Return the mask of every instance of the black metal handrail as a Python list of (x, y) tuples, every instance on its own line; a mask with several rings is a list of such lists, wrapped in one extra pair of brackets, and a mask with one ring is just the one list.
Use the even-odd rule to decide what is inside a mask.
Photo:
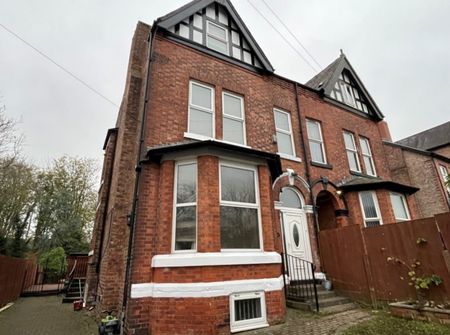
[(319, 310), (319, 303), (317, 291), (317, 285), (315, 275), (315, 265), (311, 262), (302, 259), (298, 257), (287, 254), (284, 254), (283, 258), (286, 277), (285, 280), (285, 291), (287, 299), (304, 302), (314, 303), (317, 313)]

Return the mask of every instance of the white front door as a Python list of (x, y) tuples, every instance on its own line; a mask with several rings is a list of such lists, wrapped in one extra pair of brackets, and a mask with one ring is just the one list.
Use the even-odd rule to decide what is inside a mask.
[(281, 213), (283, 222), (286, 253), (293, 256), (300, 258), (307, 261), (312, 262), (312, 255), (306, 215), (303, 210), (281, 210)]

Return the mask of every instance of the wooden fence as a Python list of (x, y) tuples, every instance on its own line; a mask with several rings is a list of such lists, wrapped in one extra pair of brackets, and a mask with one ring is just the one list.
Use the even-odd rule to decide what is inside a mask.
[[(379, 301), (394, 301), (412, 299), (416, 297), (414, 288), (408, 285), (409, 279), (408, 272), (414, 269), (419, 276), (436, 274), (444, 280), (442, 284), (429, 290), (429, 299), (439, 302), (450, 301), (450, 212), (430, 218), (410, 221), (394, 224), (388, 224), (376, 227), (363, 229), (358, 225), (349, 226), (320, 232), (320, 249), (323, 268), (327, 275), (332, 280), (336, 290), (356, 300), (375, 304)], [(409, 266), (416, 261), (420, 263), (419, 267), (408, 269), (405, 265), (398, 262), (388, 261), (388, 258), (396, 258), (403, 261)]]
[(0, 255), (0, 308), (8, 303), (17, 299), (20, 295), (24, 287), (32, 285), (34, 281), (33, 273), (36, 274), (37, 268), (35, 260), (22, 259)]

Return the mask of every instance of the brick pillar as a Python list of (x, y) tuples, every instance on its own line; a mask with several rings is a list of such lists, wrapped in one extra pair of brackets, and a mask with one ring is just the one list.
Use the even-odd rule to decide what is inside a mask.
[(220, 252), (221, 247), (220, 232), (220, 211), (219, 188), (219, 166), (217, 157), (209, 156), (200, 156), (198, 159), (197, 197), (197, 245), (198, 252)]
[(383, 120), (377, 123), (378, 128), (381, 138), (381, 139), (386, 140), (392, 142), (392, 140), (388, 124), (387, 122)]
[(262, 231), (263, 235), (264, 247), (264, 251), (275, 251), (275, 240), (274, 240), (276, 232), (272, 218), (272, 214), (273, 202), (271, 197), (272, 193), (271, 185), (270, 174), (268, 167), (264, 165), (258, 165), (258, 175), (260, 199), (260, 206)]

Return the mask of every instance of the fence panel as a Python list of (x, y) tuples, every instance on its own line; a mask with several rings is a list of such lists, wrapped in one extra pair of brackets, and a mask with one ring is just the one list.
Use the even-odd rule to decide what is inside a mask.
[[(408, 285), (409, 279), (408, 272), (415, 271), (418, 276), (427, 276), (436, 274), (443, 278), (443, 284), (436, 288), (432, 288), (429, 292), (430, 299), (438, 301), (446, 300), (443, 297), (450, 297), (450, 277), (442, 254), (443, 250), (441, 239), (434, 218), (423, 219), (388, 225), (363, 230), (371, 269), (374, 274), (374, 285), (376, 293), (378, 299), (387, 301), (412, 299), (416, 298), (414, 287)], [(387, 261), (388, 257), (395, 257), (402, 262)], [(417, 261), (421, 264), (416, 267), (412, 265)]]
[(20, 295), (22, 289), (23, 281), (26, 269), (27, 264), (26, 260), (8, 256), (0, 255), (0, 308), (8, 303), (13, 301), (17, 299)]
[(370, 294), (364, 261), (364, 252), (360, 228), (359, 224), (346, 227), (320, 231), (320, 250), (323, 268), (326, 272), (328, 278), (332, 280), (334, 288), (345, 295), (356, 300), (370, 302)]
[[(443, 282), (440, 286), (431, 288), (428, 292), (428, 298), (437, 302), (444, 302), (450, 300), (450, 261), (449, 252), (445, 249), (443, 241), (450, 246), (450, 215), (446, 214), (432, 218), (423, 219), (363, 229), (358, 225), (324, 231), (320, 232), (320, 247), (322, 262), (327, 275), (333, 280), (336, 290), (357, 300), (370, 301), (370, 287), (373, 287), (373, 298), (384, 301), (391, 301), (412, 299), (416, 298), (414, 287), (410, 286), (408, 272), (415, 271), (418, 276), (429, 276), (435, 274), (442, 278)], [(418, 267), (411, 266), (416, 262), (420, 262)], [(388, 261), (388, 258), (400, 261)]]

